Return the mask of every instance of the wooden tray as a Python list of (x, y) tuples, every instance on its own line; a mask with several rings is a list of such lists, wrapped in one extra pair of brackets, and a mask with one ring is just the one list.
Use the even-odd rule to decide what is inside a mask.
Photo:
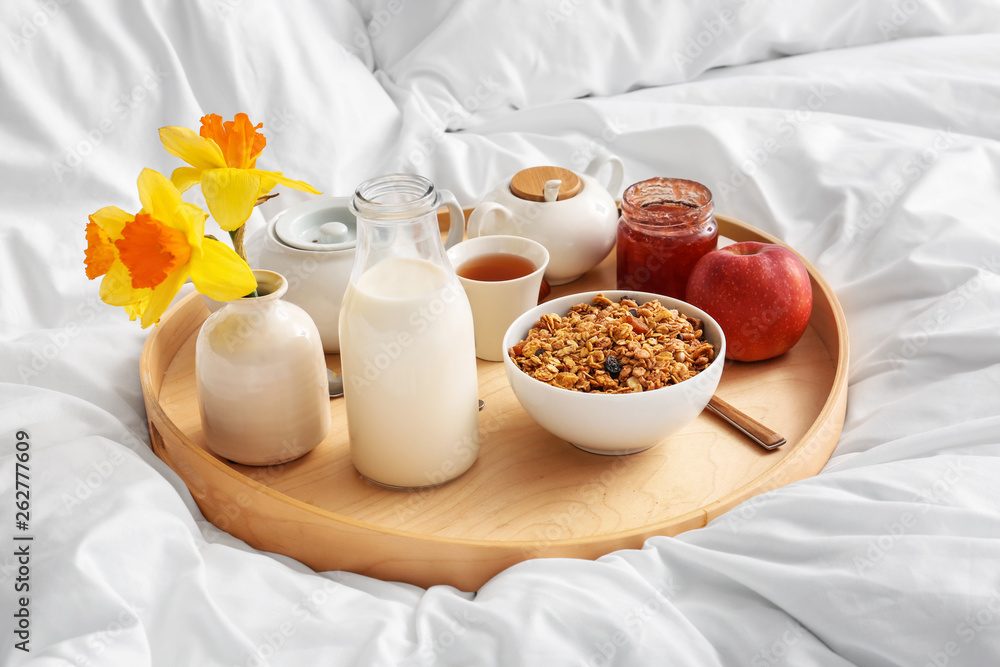
[[(845, 415), (848, 342), (845, 319), (835, 294), (809, 263), (815, 301), (809, 329), (793, 350), (777, 359), (749, 364), (728, 361), (717, 395), (785, 435), (788, 445), (768, 453), (707, 411), (684, 430), (647, 451), (619, 458), (588, 454), (548, 434), (523, 411), (508, 385), (502, 363), (479, 361), (480, 395), (487, 407), (479, 414), (483, 434), (480, 458), (464, 476), (435, 490), (393, 491), (365, 482), (351, 465), (343, 398), (330, 401), (334, 427), (323, 443), (303, 458), (284, 465), (261, 468), (236, 465), (207, 452), (200, 424), (194, 377), (194, 344), (200, 325), (209, 314), (199, 294), (193, 293), (173, 307), (145, 342), (140, 369), (153, 450), (184, 479), (207, 519), (258, 549), (292, 556), (315, 570), (344, 570), (422, 586), (446, 584), (473, 591), (509, 565), (534, 557), (595, 558), (620, 548), (638, 548), (652, 535), (673, 535), (701, 526), (748, 498), (819, 472), (838, 441)], [(615, 286), (614, 252), (601, 265), (574, 283), (554, 288), (552, 297)], [(720, 234), (734, 240), (779, 241), (738, 221), (718, 215)], [(328, 355), (329, 366), (339, 371), (339, 357)]]

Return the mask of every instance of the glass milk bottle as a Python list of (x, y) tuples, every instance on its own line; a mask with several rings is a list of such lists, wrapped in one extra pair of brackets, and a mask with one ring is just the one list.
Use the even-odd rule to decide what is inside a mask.
[(352, 462), (363, 477), (389, 487), (414, 488), (438, 485), (458, 477), (472, 466), (479, 452), (478, 388), (473, 321), (470, 304), (446, 255), (435, 212), (444, 203), (449, 209), (451, 219), (448, 246), (460, 241), (465, 230), (463, 213), (451, 193), (436, 190), (430, 180), (416, 175), (393, 174), (366, 181), (357, 188), (351, 206), (358, 220), (357, 252), (339, 321), (341, 357)]

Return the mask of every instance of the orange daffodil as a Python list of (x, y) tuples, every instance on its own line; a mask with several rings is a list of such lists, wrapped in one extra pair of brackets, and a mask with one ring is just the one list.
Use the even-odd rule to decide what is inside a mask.
[(212, 114), (202, 117), (200, 135), (184, 127), (163, 127), (159, 132), (162, 143), (169, 153), (185, 161), (190, 166), (176, 169), (171, 176), (172, 183), (182, 192), (199, 182), (211, 214), (223, 230), (234, 232), (248, 220), (258, 199), (267, 194), (278, 184), (314, 194), (321, 194), (307, 183), (286, 178), (281, 172), (255, 169), (256, 161), (266, 143), (265, 137), (257, 132), (263, 124), (253, 125), (246, 114), (238, 113), (233, 121), (222, 122), (220, 115)]
[(225, 301), (242, 297), (254, 291), (256, 282), (249, 266), (228, 246), (204, 234), (205, 213), (200, 207), (182, 201), (181, 193), (169, 179), (155, 171), (145, 168), (137, 181), (142, 210), (133, 216), (116, 207), (104, 207), (90, 216), (86, 231), (88, 245), (85, 258), (86, 273), (90, 280), (103, 275), (100, 291), (101, 299), (111, 305), (124, 306), (131, 319), (141, 318), (142, 328), (157, 323), (183, 284), (190, 277), (197, 291), (216, 300)]

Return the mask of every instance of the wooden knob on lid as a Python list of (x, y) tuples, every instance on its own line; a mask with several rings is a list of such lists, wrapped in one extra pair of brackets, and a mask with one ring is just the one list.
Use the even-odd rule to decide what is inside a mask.
[(556, 200), (562, 200), (570, 198), (576, 195), (582, 187), (582, 182), (575, 172), (562, 168), (549, 166), (541, 166), (525, 169), (515, 174), (510, 183), (510, 190), (517, 198), (538, 202), (553, 201), (545, 196), (546, 184), (555, 181), (560, 181)]

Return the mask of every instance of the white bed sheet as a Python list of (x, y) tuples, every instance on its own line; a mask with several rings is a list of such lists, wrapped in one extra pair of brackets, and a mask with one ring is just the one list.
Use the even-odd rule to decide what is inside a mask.
[[(424, 664), (986, 666), (1000, 663), (1000, 167), (1000, 11), (994, 2), (850, 2), (830, 27), (840, 2), (789, 12), (790, 3), (757, 3), (686, 68), (631, 69), (642, 52), (612, 51), (598, 68), (561, 61), (608, 20), (610, 4), (553, 1), (533, 11), (574, 11), (553, 44), (507, 29), (526, 8), (341, 2), (272, 4), (259, 0), (84, 3), (18, 0), (0, 9), (0, 184), (0, 557), (0, 663), (15, 665), (189, 665)], [(525, 166), (547, 162), (580, 169), (601, 149), (623, 157), (627, 183), (654, 175), (682, 175), (711, 185), (719, 210), (775, 234), (803, 253), (831, 282), (846, 312), (852, 338), (847, 420), (835, 454), (823, 473), (750, 500), (704, 528), (592, 561), (539, 559), (510, 568), (476, 592), (388, 583), (344, 572), (315, 573), (291, 559), (254, 550), (205, 521), (181, 480), (148, 449), (137, 362), (146, 332), (101, 300), (82, 268), (85, 217), (105, 204), (136, 210), (135, 178), (146, 165), (167, 173), (177, 164), (160, 146), (154, 130), (165, 125), (195, 126), (201, 114), (240, 112), (264, 122), (269, 145), (261, 164), (312, 182), (329, 194), (348, 194), (361, 179), (399, 168), (416, 169), (472, 206), (501, 178)], [(15, 443), (20, 429), (31, 433), (30, 591), (19, 593), (14, 521)], [(699, 33), (711, 17), (736, 4), (644, 4), (635, 16)], [(15, 647), (20, 596), (30, 597), (30, 654)], [(623, 19), (615, 30), (649, 44), (641, 24)], [(270, 202), (250, 220), (257, 231), (281, 203)], [(466, 82), (492, 83), (470, 104)], [(305, 196), (286, 189), (283, 205)], [(476, 40), (456, 40), (474, 28)]]

